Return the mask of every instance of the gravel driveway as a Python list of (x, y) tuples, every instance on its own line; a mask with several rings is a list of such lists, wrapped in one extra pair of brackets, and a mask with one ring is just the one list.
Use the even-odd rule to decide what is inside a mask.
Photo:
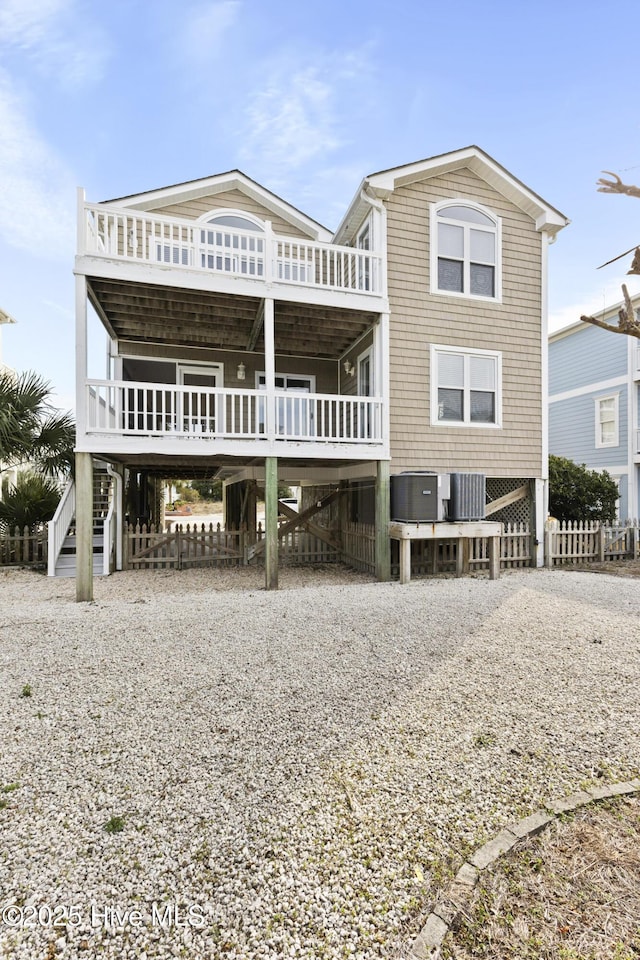
[(379, 584), (348, 570), (282, 570), (280, 592), (265, 593), (262, 571), (246, 569), (124, 573), (96, 582), (96, 603), (76, 605), (73, 582), (0, 569), (0, 909), (0, 955), (4, 958), (243, 958), (400, 958), (421, 926), (439, 886), (468, 852), (507, 822), (585, 783), (624, 779), (640, 774), (640, 581), (568, 571), (513, 571), (492, 582), (483, 578), (416, 580), (407, 585)]

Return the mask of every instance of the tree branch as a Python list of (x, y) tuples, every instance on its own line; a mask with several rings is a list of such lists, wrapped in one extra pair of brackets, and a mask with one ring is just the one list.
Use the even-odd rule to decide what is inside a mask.
[(633, 185), (627, 185), (622, 182), (619, 176), (609, 171), (601, 171), (613, 178), (611, 181), (601, 178), (597, 181), (598, 187), (598, 192), (617, 194), (621, 194), (640, 198), (640, 187)]
[(618, 324), (615, 326), (597, 318), (584, 315), (580, 317), (581, 321), (594, 325), (611, 332), (635, 337), (640, 339), (640, 321), (633, 307), (627, 287), (623, 283), (622, 288), (623, 296), (625, 305), (618, 312)]

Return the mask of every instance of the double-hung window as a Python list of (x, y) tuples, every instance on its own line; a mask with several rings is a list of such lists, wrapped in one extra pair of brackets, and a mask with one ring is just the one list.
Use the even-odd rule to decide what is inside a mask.
[(595, 444), (596, 448), (619, 446), (619, 438), (618, 393), (612, 396), (600, 397), (595, 399), (596, 415), (595, 427), (596, 431)]
[(500, 300), (500, 220), (478, 205), (460, 201), (446, 201), (432, 206), (431, 227), (432, 249), (431, 264), (431, 289), (433, 293), (450, 294), (496, 300)]
[(501, 426), (501, 353), (492, 351), (480, 350), (469, 350), (455, 347), (431, 346), (431, 423), (437, 425)]

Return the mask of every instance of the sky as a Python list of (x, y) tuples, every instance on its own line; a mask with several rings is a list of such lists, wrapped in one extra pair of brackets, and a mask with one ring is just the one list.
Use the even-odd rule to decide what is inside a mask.
[[(596, 192), (596, 180), (608, 169), (627, 183), (640, 184), (640, 116), (638, 112), (637, 0), (603, 4), (585, 0), (487, 1), (397, 0), (331, 0), (307, 5), (293, 0), (140, 0), (0, 0), (0, 306), (18, 321), (2, 330), (4, 362), (19, 370), (35, 370), (50, 382), (57, 404), (72, 408), (74, 389), (74, 259), (77, 186), (94, 202), (140, 192), (237, 168), (334, 230), (364, 175), (475, 143), (572, 221), (549, 250), (549, 326), (553, 331), (619, 300), (630, 256), (599, 271), (597, 266), (640, 243), (640, 200)], [(640, 292), (640, 277), (629, 277), (630, 293)]]

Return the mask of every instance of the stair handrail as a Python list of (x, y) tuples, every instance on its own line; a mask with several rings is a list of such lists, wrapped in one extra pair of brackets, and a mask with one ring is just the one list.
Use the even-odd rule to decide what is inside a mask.
[(49, 521), (48, 528), (48, 576), (55, 576), (56, 564), (75, 513), (75, 483), (71, 478), (66, 485), (53, 518)]
[(113, 521), (115, 510), (115, 497), (112, 495), (109, 505), (107, 513), (104, 520), (103, 529), (103, 575), (109, 576), (111, 572), (111, 559), (112, 553), (115, 549), (115, 526)]

